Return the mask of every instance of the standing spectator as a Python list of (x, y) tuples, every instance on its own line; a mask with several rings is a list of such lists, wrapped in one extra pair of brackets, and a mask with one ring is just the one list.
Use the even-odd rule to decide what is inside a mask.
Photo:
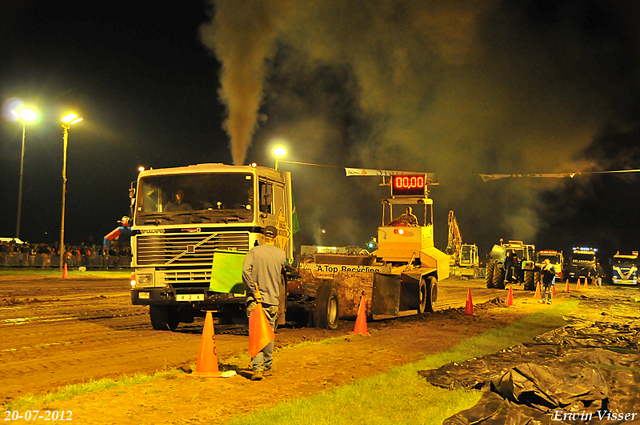
[(555, 282), (555, 268), (551, 264), (549, 258), (545, 259), (541, 270), (542, 282), (542, 298), (541, 303), (551, 304), (552, 300), (552, 292), (553, 286)]
[[(264, 244), (253, 248), (246, 255), (243, 266), (243, 281), (247, 295), (247, 314), (248, 318), (261, 300), (271, 326), (275, 331), (275, 326), (279, 308), (280, 287), (281, 277), (286, 261), (286, 255), (283, 250), (275, 246), (276, 228), (272, 226), (266, 226), (263, 232), (265, 239)], [(252, 359), (253, 370), (252, 381), (261, 380), (263, 376), (271, 376), (272, 368), (272, 357), (274, 341), (272, 341)]]
[(596, 279), (596, 282), (599, 288), (603, 287), (602, 286), (602, 281), (605, 276), (605, 272), (603, 268), (600, 263), (601, 262), (597, 262), (596, 265), (596, 271), (595, 275)]

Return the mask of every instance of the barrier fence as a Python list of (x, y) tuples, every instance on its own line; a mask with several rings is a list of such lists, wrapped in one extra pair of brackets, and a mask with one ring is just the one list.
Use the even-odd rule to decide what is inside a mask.
[[(0, 252), (0, 267), (19, 268), (59, 268), (60, 264), (60, 256), (52, 254), (6, 253)], [(89, 255), (73, 255), (67, 258), (66, 262), (69, 268), (75, 268), (84, 266), (88, 269), (121, 269), (130, 268), (131, 264), (131, 256), (120, 256), (100, 255), (93, 253)]]

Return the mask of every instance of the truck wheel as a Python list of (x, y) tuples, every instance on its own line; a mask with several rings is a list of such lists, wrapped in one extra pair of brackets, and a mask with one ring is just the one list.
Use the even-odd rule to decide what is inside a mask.
[(505, 280), (505, 270), (502, 268), (498, 266), (497, 265), (494, 269), (493, 278), (493, 286), (498, 289), (504, 289), (505, 287), (504, 278)]
[(339, 320), (339, 300), (337, 290), (330, 284), (319, 288), (316, 298), (316, 305), (313, 314), (315, 328), (335, 330), (338, 326)]
[(539, 281), (541, 284), (541, 273), (539, 272), (534, 272), (534, 288), (531, 290), (535, 290), (535, 287)]
[(435, 311), (437, 299), (437, 279), (433, 276), (428, 276), (426, 279), (426, 308), (425, 308), (427, 312), (431, 312)]
[(536, 285), (534, 279), (534, 272), (532, 271), (525, 271), (524, 274), (524, 289), (527, 290), (534, 291)]
[(177, 327), (179, 323), (176, 308), (172, 306), (166, 306), (150, 305), (150, 317), (153, 329), (156, 330), (167, 330), (174, 331)]
[(429, 277), (422, 276), (419, 282), (418, 289), (418, 298), (419, 302), (418, 307), (418, 314), (423, 314), (426, 310), (427, 306), (428, 290), (428, 284), (429, 286), (428, 279)]
[(494, 287), (493, 282), (493, 276), (495, 263), (491, 262), (487, 264), (486, 269), (485, 280), (487, 289), (488, 288), (492, 288)]

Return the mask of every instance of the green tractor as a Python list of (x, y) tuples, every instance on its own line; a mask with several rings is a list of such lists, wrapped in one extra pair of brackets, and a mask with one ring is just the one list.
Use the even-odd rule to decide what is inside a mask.
[[(505, 285), (509, 283), (516, 284), (524, 284), (524, 290), (535, 290), (535, 245), (525, 245), (522, 241), (510, 241), (506, 244), (501, 242), (500, 246), (495, 244), (488, 257), (485, 276), (486, 287), (490, 288), (505, 289)], [(507, 260), (508, 256), (512, 259)]]

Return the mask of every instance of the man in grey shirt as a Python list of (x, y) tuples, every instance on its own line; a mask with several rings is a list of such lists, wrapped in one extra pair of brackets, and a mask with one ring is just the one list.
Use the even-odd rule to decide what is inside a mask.
[[(247, 316), (249, 317), (257, 305), (259, 297), (256, 293), (256, 281), (261, 295), (263, 307), (274, 330), (279, 308), (280, 286), (281, 277), (286, 261), (286, 255), (283, 250), (275, 246), (275, 238), (278, 230), (272, 226), (266, 226), (263, 231), (265, 237), (264, 244), (251, 249), (246, 256), (243, 265), (243, 281), (247, 295)], [(251, 380), (261, 380), (263, 376), (271, 375), (274, 341), (272, 341), (252, 359), (253, 373)]]

